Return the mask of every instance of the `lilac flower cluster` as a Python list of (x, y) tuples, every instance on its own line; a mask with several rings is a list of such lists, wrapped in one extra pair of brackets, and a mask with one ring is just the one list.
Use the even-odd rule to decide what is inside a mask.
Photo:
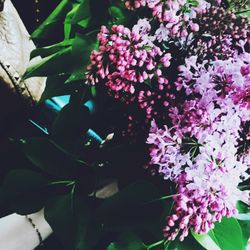
[[(196, 32), (199, 30), (199, 26), (196, 21), (197, 15), (203, 13), (210, 5), (209, 3), (203, 0), (196, 2), (197, 1), (179, 0), (174, 1), (172, 0), (168, 0), (164, 1), (158, 0), (130, 0), (125, 2), (126, 7), (131, 10), (138, 9), (144, 7), (151, 9), (152, 17), (157, 18), (161, 25), (155, 34), (160, 34), (162, 40), (162, 38), (167, 41), (170, 38), (185, 38), (192, 32)], [(161, 35), (162, 32), (164, 32), (164, 36)]]
[[(237, 213), (236, 204), (239, 199), (249, 204), (249, 192), (239, 190), (239, 184), (249, 178), (248, 171), (250, 164), (250, 87), (249, 20), (241, 15), (237, 16), (230, 10), (224, 8), (221, 0), (124, 0), (126, 7), (134, 11), (142, 11), (141, 18), (129, 28), (116, 24), (110, 29), (102, 27), (98, 37), (100, 43), (99, 50), (92, 52), (85, 80), (91, 85), (104, 86), (110, 96), (134, 108), (144, 112), (143, 125), (136, 117), (126, 112), (129, 121), (128, 131), (132, 133), (133, 127), (138, 126), (148, 132), (146, 125), (152, 123), (147, 141), (150, 146), (151, 166), (165, 178), (170, 180), (177, 185), (177, 193), (174, 198), (173, 214), (167, 217), (167, 224), (164, 230), (164, 236), (169, 240), (174, 240), (177, 236), (182, 240), (186, 237), (190, 228), (199, 233), (204, 233), (213, 228), (215, 222), (226, 216), (230, 217)], [(148, 14), (143, 18), (142, 14), (145, 9)]]
[(199, 64), (195, 56), (186, 59), (186, 64), (180, 67), (180, 75), (176, 84), (178, 90), (185, 90), (186, 99), (170, 109), (171, 127), (159, 128), (153, 120), (147, 143), (151, 145), (150, 153), (151, 157), (151, 164), (158, 166), (159, 171), (166, 179), (170, 179), (178, 185), (178, 191), (174, 199), (175, 203), (173, 214), (167, 218), (167, 225), (164, 230), (165, 237), (170, 240), (174, 240), (179, 233), (180, 240), (187, 236), (189, 227), (198, 233), (205, 233), (214, 227), (214, 222), (219, 221), (225, 216), (229, 217), (237, 213), (236, 204), (238, 200), (249, 203), (249, 191), (239, 191), (238, 187), (241, 182), (249, 178), (247, 171), (250, 167), (249, 162), (250, 157), (249, 150), (249, 144), (246, 138), (241, 137), (246, 126), (249, 132), (250, 110), (249, 88), (250, 84), (250, 54), (245, 52), (237, 57), (213, 62), (208, 67), (206, 63)]
[[(135, 109), (142, 109), (145, 115), (145, 122), (148, 123), (152, 118), (165, 120), (162, 110), (171, 106), (176, 98), (173, 75), (171, 72), (176, 71), (176, 65), (183, 64), (184, 59), (193, 55), (198, 55), (198, 62), (210, 61), (220, 59), (226, 59), (243, 52), (241, 44), (243, 43), (248, 47), (249, 29), (249, 21), (245, 18), (240, 16), (236, 16), (232, 13), (223, 9), (218, 1), (214, 3), (201, 0), (197, 1), (177, 0), (169, 0), (165, 1), (159, 0), (131, 0), (124, 2), (128, 9), (133, 9), (148, 8), (153, 11), (150, 16), (140, 19), (130, 29), (121, 25), (114, 25), (110, 30), (106, 27), (102, 27), (98, 37), (100, 44), (98, 51), (93, 51), (90, 58), (91, 60), (86, 77), (86, 82), (93, 85), (100, 83), (99, 85), (105, 85), (109, 95), (122, 102), (128, 104), (133, 105)], [(172, 55), (174, 50), (175, 56)]]
[[(153, 107), (155, 103), (154, 99), (162, 99), (162, 95), (157, 95), (157, 92), (169, 89), (168, 80), (163, 74), (163, 71), (170, 66), (171, 54), (165, 52), (153, 43), (155, 41), (155, 37), (149, 35), (151, 28), (150, 23), (145, 19), (139, 21), (131, 30), (121, 25), (114, 25), (110, 31), (105, 27), (103, 26), (98, 36), (100, 42), (99, 51), (93, 51), (90, 58), (92, 63), (88, 66), (88, 72), (86, 76), (88, 83), (95, 84), (100, 81), (104, 81), (109, 94), (115, 98), (127, 103), (136, 102), (140, 108), (145, 110), (146, 116), (150, 119), (153, 113)], [(174, 98), (169, 94), (165, 95), (164, 105), (168, 105), (168, 98)], [(149, 83), (153, 85), (155, 90), (149, 88), (145, 90), (145, 83)]]
[(231, 57), (240, 50), (239, 42), (249, 43), (249, 32), (250, 28), (249, 21), (247, 17), (241, 16), (236, 16), (232, 11), (226, 10), (222, 7), (218, 6), (210, 6), (212, 7), (207, 9), (202, 14), (197, 16), (197, 22), (200, 27), (199, 33), (193, 35), (187, 42), (189, 53), (189, 55), (199, 55), (199, 60), (210, 59), (214, 60), (221, 59), (226, 59)]

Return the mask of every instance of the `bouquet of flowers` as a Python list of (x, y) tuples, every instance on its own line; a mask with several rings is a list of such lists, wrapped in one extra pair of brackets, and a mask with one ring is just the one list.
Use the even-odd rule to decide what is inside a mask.
[[(48, 125), (49, 134), (41, 138), (21, 138), (19, 145), (32, 164), (28, 170), (12, 170), (5, 179), (2, 190), (13, 210), (23, 214), (45, 207), (46, 219), (66, 249), (106, 249), (110, 250), (173, 249), (196, 249), (221, 250), (246, 249), (250, 233), (249, 215), (250, 195), (248, 183), (250, 172), (250, 22), (248, 18), (249, 1), (201, 0), (156, 0), (92, 1), (63, 1), (57, 9), (33, 35), (35, 41), (58, 28), (60, 18), (64, 20), (64, 41), (35, 50), (31, 56), (41, 55), (41, 61), (27, 70), (25, 77), (48, 76), (47, 84), (42, 101), (57, 95), (71, 94), (70, 102), (62, 109), (55, 119), (52, 126)], [(40, 200), (30, 200), (34, 191), (41, 194)], [(13, 201), (20, 193), (29, 195)], [(107, 192), (103, 197), (103, 188)], [(72, 234), (66, 236), (70, 229)]]

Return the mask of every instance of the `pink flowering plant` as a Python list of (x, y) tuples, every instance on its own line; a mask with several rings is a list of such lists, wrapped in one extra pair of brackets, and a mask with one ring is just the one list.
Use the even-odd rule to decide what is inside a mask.
[(223, 218), (237, 217), (239, 213), (237, 205), (240, 201), (247, 206), (250, 202), (249, 191), (239, 187), (249, 179), (249, 144), (250, 104), (249, 93), (250, 79), (249, 22), (248, 18), (237, 14), (231, 9), (227, 9), (224, 1), (146, 0), (125, 1), (125, 6), (132, 11), (141, 11), (141, 18), (130, 28), (119, 25), (112, 26), (110, 30), (103, 26), (98, 36), (100, 43), (99, 51), (93, 51), (86, 76), (87, 83), (97, 86), (102, 85), (109, 95), (133, 109), (141, 109), (145, 115), (139, 120), (134, 113), (129, 114), (128, 132), (125, 136), (137, 137), (140, 132), (132, 131), (138, 123), (143, 127), (143, 133), (148, 134), (146, 142), (149, 146), (150, 161), (147, 168), (153, 168), (152, 173), (161, 175), (164, 180), (169, 180), (176, 185), (176, 192), (173, 196), (173, 206), (169, 215), (167, 215), (163, 235), (167, 241), (184, 240), (191, 232), (195, 235), (207, 235), (215, 226), (216, 222), (221, 222)]
[[(65, 37), (63, 42), (35, 50), (31, 56), (39, 55), (43, 57), (38, 64), (28, 69), (25, 77), (41, 75), (48, 77), (47, 85), (41, 101), (63, 94), (71, 94), (70, 102), (60, 111), (52, 125), (48, 137), (22, 140), (21, 146), (24, 153), (31, 162), (40, 169), (46, 188), (38, 188), (46, 198), (27, 211), (33, 212), (38, 208), (45, 207), (45, 217), (66, 249), (95, 250), (184, 250), (240, 250), (247, 249), (250, 236), (250, 188), (249, 184), (250, 170), (250, 41), (249, 0), (107, 0), (71, 1), (66, 7), (61, 5), (59, 13), (65, 13), (64, 31)], [(33, 34), (35, 39), (47, 32), (48, 21)], [(5, 185), (18, 174), (6, 177)], [(104, 196), (98, 195), (103, 188), (108, 192)], [(71, 228), (73, 233), (68, 237), (68, 231), (62, 228)], [(115, 192), (110, 192), (110, 186), (115, 186)], [(52, 160), (44, 159), (44, 152)], [(27, 213), (26, 205), (20, 212)], [(56, 20), (52, 14), (51, 25)]]

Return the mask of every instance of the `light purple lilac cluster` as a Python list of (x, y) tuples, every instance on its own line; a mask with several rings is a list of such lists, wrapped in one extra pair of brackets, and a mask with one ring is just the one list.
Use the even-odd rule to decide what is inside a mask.
[(164, 230), (165, 237), (170, 240), (174, 240), (178, 234), (182, 241), (187, 235), (190, 228), (199, 233), (205, 233), (214, 227), (214, 222), (219, 221), (225, 216), (229, 217), (237, 213), (236, 204), (239, 200), (249, 204), (249, 192), (238, 190), (239, 184), (249, 178), (250, 148), (249, 140), (250, 124), (250, 53), (244, 52), (242, 54), (224, 61), (218, 60), (207, 65), (205, 61), (202, 65), (197, 62), (197, 57), (193, 56), (186, 59), (186, 63), (179, 68), (180, 74), (176, 86), (179, 91), (185, 91), (186, 99), (182, 102), (171, 108), (170, 113), (171, 127), (159, 128), (153, 120), (147, 143), (151, 145), (150, 153), (151, 157), (151, 164), (159, 166), (159, 171), (164, 177), (176, 183), (178, 187), (177, 193), (174, 199), (175, 203), (172, 216), (167, 217), (167, 225)]

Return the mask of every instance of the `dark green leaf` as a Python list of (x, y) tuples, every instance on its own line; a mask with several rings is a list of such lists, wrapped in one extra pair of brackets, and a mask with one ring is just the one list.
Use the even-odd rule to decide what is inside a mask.
[(250, 213), (250, 206), (249, 206), (246, 204), (240, 201), (238, 201), (237, 205), (237, 209), (241, 215), (242, 214)]
[(43, 58), (55, 53), (56, 53), (72, 45), (73, 41), (72, 39), (68, 39), (70, 40), (65, 40), (59, 43), (57, 43), (53, 45), (36, 49), (32, 51), (30, 57), (33, 58), (39, 56), (43, 57)]
[(239, 221), (239, 224), (241, 227), (243, 238), (242, 236), (243, 246), (245, 246), (245, 248), (248, 244), (250, 237), (250, 221)]
[[(98, 231), (93, 230), (92, 219), (92, 214), (88, 204), (90, 204), (88, 199), (77, 196), (76, 195), (68, 194), (69, 195), (59, 196), (49, 200), (45, 207), (45, 218), (48, 222), (52, 228), (54, 232), (57, 237), (66, 248), (68, 250), (87, 250), (91, 244), (94, 245), (98, 242)], [(90, 233), (94, 234), (91, 239)]]
[(46, 20), (33, 32), (32, 37), (34, 39), (42, 39), (46, 38), (52, 34), (52, 33), (57, 32), (64, 20), (68, 12), (71, 10), (72, 6), (72, 1), (68, 0), (62, 0), (60, 4), (58, 6)]
[(125, 16), (122, 9), (116, 6), (111, 6), (109, 10), (111, 16), (113, 20), (116, 24), (120, 24), (124, 22), (125, 20)]
[(71, 34), (72, 26), (71, 21), (78, 9), (80, 5), (81, 4), (74, 4), (72, 9), (66, 16), (64, 24), (64, 33), (65, 39), (69, 39), (69, 38)]
[(149, 203), (148, 202), (157, 198), (160, 196), (158, 191), (156, 187), (150, 183), (143, 181), (138, 181), (135, 183), (130, 185), (119, 192), (110, 198), (104, 201), (102, 205), (97, 209), (96, 217), (100, 222), (105, 230), (117, 231), (124, 230), (134, 228), (144, 228), (152, 224), (161, 219), (162, 209), (161, 204)]
[(41, 169), (46, 172), (54, 176), (69, 179), (74, 177), (78, 168), (85, 168), (85, 165), (79, 161), (75, 159), (65, 151), (64, 151), (51, 141), (45, 138), (30, 138), (32, 139), (25, 140), (22, 145), (23, 152), (25, 153), (28, 158), (33, 164)]
[(80, 148), (83, 142), (83, 137), (85, 133), (90, 127), (90, 113), (88, 108), (83, 105), (69, 103), (61, 110), (53, 125), (52, 130), (52, 138), (61, 146), (69, 150), (73, 150), (74, 151)]
[(22, 214), (27, 214), (36, 212), (40, 210), (44, 205), (44, 197), (41, 189), (45, 187), (45, 185), (49, 182), (47, 178), (44, 177), (40, 174), (36, 172), (28, 170), (22, 169), (17, 169), (19, 170), (14, 170), (9, 173), (5, 178), (2, 187), (2, 194), (10, 205), (11, 209), (17, 213)]
[(137, 235), (131, 232), (127, 232), (122, 234), (121, 234), (117, 241), (113, 243), (112, 243), (108, 246), (107, 250), (144, 250), (148, 249), (146, 247), (141, 240)]
[(75, 14), (71, 21), (72, 24), (76, 24), (83, 21), (84, 20), (89, 20), (89, 19), (91, 16), (91, 12), (89, 2), (89, 0), (83, 0), (82, 2), (75, 13)]
[(49, 200), (45, 206), (45, 218), (46, 220), (52, 228), (54, 232), (57, 237), (65, 247), (65, 248), (69, 250), (74, 249), (75, 235), (75, 225), (74, 214), (72, 206), (72, 201), (73, 203), (72, 197), (69, 195), (66, 195), (57, 197), (54, 198)]
[(68, 83), (66, 84), (71, 83), (77, 81), (82, 81), (83, 84), (85, 77), (85, 75), (83, 69), (81, 68), (82, 69), (75, 70), (66, 81), (65, 83)]
[(78, 82), (74, 82), (70, 84), (65, 84), (65, 83), (68, 78), (68, 75), (64, 76), (57, 75), (59, 76), (51, 76), (47, 78), (46, 85), (45, 89), (40, 100), (40, 103), (45, 101), (47, 99), (57, 96), (68, 95), (73, 94), (78, 88), (79, 90), (80, 83)]
[(190, 235), (186, 237), (183, 242), (179, 241), (178, 237), (175, 241), (171, 241), (167, 242), (165, 246), (165, 250), (204, 250), (204, 249), (198, 242)]
[(62, 73), (64, 74), (68, 72), (73, 68), (75, 63), (73, 63), (71, 53), (71, 47), (70, 47), (63, 49), (58, 52), (47, 57), (41, 59), (36, 63), (33, 65), (29, 66), (26, 72), (23, 77), (25, 79), (36, 76), (45, 76), (56, 75)]
[(79, 69), (81, 68), (83, 72), (86, 68), (88, 64), (89, 64), (91, 51), (97, 49), (98, 45), (97, 36), (97, 31), (94, 31), (83, 35), (79, 34), (76, 34), (76, 36), (74, 40), (72, 54), (76, 61), (77, 59), (80, 66)]

